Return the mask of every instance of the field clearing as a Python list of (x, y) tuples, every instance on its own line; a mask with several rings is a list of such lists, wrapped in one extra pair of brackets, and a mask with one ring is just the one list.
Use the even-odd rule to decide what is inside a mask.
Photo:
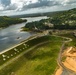
[(48, 43), (41, 45), (37, 47), (31, 51), (25, 54), (10, 64), (0, 71), (0, 75), (50, 75), (54, 74), (56, 69), (58, 65), (57, 64), (57, 60), (61, 45), (62, 45), (62, 38), (54, 36), (50, 37), (49, 36), (50, 41), (49, 39), (50, 43)]

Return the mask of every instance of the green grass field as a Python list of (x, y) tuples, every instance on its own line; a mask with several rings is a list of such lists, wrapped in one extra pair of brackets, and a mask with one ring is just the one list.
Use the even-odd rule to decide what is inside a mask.
[[(50, 42), (51, 43), (47, 43), (37, 47), (31, 51), (25, 54), (10, 64), (1, 70), (0, 71), (0, 75), (53, 75), (58, 65), (57, 64), (58, 53), (59, 53), (61, 45), (62, 45), (62, 38), (53, 36), (49, 36), (48, 39)], [(33, 42), (34, 45), (36, 42), (36, 40), (35, 40), (30, 44), (31, 46)]]
[(74, 33), (68, 32), (70, 33), (65, 33), (59, 36), (62, 36), (67, 37), (72, 39), (73, 40), (66, 45), (70, 46), (75, 46), (76, 48), (76, 37), (72, 34)]
[[(7, 51), (1, 54), (0, 55), (0, 65), (2, 65), (7, 62), (11, 59), (14, 58), (20, 54), (33, 46), (37, 44), (45, 41), (49, 41), (50, 40), (49, 36), (41, 36), (43, 37), (34, 38), (36, 39), (28, 40), (28, 41), (21, 44), (22, 45), (17, 46), (14, 48), (10, 49)], [(25, 43), (26, 45), (27, 46), (24, 45)], [(52, 39), (52, 38), (51, 37), (51, 39)], [(16, 50), (15, 51), (15, 49), (16, 49)], [(5, 59), (5, 60), (4, 61), (4, 59)]]

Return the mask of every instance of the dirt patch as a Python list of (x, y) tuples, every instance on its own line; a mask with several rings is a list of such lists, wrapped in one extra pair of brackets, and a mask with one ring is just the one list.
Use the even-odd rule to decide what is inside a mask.
[(62, 71), (62, 70), (61, 66), (56, 72), (55, 75), (61, 75)]
[[(70, 47), (66, 49), (62, 55), (64, 56), (62, 57), (66, 57), (66, 58), (63, 63), (65, 67), (66, 67), (76, 72), (76, 48), (74, 47)], [(54, 75), (61, 75), (62, 71), (62, 70), (61, 66), (56, 72), (56, 74)]]
[(74, 47), (70, 47), (68, 48), (67, 48), (63, 54), (64, 56), (65, 54), (66, 58), (64, 62), (63, 63), (66, 67), (74, 71), (76, 71), (76, 48)]

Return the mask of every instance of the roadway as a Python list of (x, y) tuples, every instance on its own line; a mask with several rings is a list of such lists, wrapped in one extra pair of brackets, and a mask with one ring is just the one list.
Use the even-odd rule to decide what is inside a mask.
[(58, 55), (58, 60), (57, 60), (60, 67), (62, 67), (63, 71), (61, 75), (76, 75), (76, 72), (75, 72), (68, 68), (64, 66), (64, 65), (61, 60), (62, 60), (62, 53), (64, 49), (66, 43), (70, 42), (71, 41), (73, 40), (70, 38), (62, 37), (68, 39), (68, 41), (64, 41), (60, 50), (59, 57)]

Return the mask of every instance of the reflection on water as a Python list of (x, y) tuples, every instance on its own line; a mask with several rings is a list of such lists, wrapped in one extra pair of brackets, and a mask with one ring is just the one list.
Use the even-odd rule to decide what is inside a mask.
[[(17, 44), (27, 38), (31, 36), (32, 34), (33, 36), (33, 33), (25, 32), (20, 32), (20, 28), (24, 26), (25, 26), (26, 23), (23, 23), (19, 24), (13, 25), (4, 29), (0, 30), (0, 52), (8, 48)], [(28, 22), (37, 21), (37, 20), (46, 19), (48, 17), (34, 17), (32, 18), (27, 18)], [(23, 19), (24, 19), (24, 18), (23, 17)]]

